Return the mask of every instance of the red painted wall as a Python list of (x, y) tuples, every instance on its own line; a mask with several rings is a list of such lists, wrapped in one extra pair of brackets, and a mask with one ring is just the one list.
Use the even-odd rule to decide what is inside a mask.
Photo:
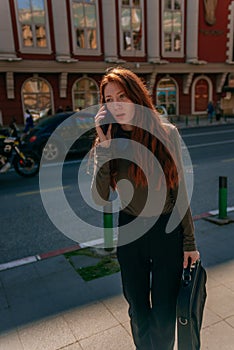
[(232, 0), (218, 1), (215, 13), (216, 19), (216, 23), (212, 26), (207, 24), (205, 21), (205, 16), (204, 1), (200, 0), (199, 13), (199, 28), (198, 39), (199, 43), (198, 47), (198, 55), (200, 60), (204, 60), (208, 62), (226, 62), (226, 48), (227, 36), (228, 28), (227, 30), (228, 20), (228, 7), (231, 1)]

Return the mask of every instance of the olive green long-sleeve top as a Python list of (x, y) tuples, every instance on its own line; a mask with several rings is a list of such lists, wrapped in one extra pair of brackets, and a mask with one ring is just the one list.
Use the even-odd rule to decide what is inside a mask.
[[(192, 251), (196, 250), (196, 245), (194, 235), (194, 226), (188, 199), (184, 175), (181, 153), (181, 141), (177, 128), (170, 123), (166, 123), (164, 126), (169, 133), (170, 142), (174, 145), (174, 154), (173, 158), (176, 164), (179, 177), (179, 187), (173, 190), (167, 190), (165, 179), (161, 168), (156, 161), (154, 174), (147, 174), (148, 186), (136, 186), (134, 182), (129, 178), (128, 170), (131, 163), (134, 159), (134, 153), (132, 148), (136, 146), (131, 140), (119, 139), (115, 139), (111, 141), (111, 145), (107, 148), (99, 146), (95, 147), (94, 162), (94, 171), (91, 188), (93, 200), (97, 204), (102, 206), (106, 205), (106, 201), (108, 201), (111, 189), (110, 184), (110, 160), (118, 158), (116, 176), (117, 190), (120, 199), (122, 210), (133, 216), (154, 217), (163, 214), (171, 213), (176, 203), (177, 216), (179, 214), (178, 224), (181, 222), (183, 237), (183, 247), (184, 251)], [(147, 173), (147, 168), (143, 171)]]

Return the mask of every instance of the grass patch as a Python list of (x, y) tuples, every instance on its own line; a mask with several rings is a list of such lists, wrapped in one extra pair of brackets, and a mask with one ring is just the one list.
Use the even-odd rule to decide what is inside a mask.
[(98, 278), (110, 275), (114, 273), (116, 273), (120, 271), (120, 269), (119, 265), (117, 261), (109, 257), (103, 257), (97, 264), (93, 266), (89, 266), (81, 268), (80, 268), (76, 270), (85, 281), (89, 281)]
[[(116, 254), (109, 254), (105, 256), (100, 256), (94, 249), (90, 248), (83, 248), (85, 249), (80, 249), (75, 251), (69, 252), (64, 254), (65, 257), (73, 267), (85, 281), (90, 281), (94, 279), (110, 275), (114, 273), (116, 273), (120, 271), (120, 267), (118, 262), (116, 258)], [(85, 255), (90, 257), (99, 258), (100, 260), (96, 265), (79, 268), (77, 269), (74, 265), (71, 259), (71, 257), (78, 256), (80, 255)]]

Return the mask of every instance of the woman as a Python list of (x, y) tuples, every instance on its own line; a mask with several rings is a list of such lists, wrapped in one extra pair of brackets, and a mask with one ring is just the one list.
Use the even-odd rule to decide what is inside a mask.
[[(166, 350), (173, 349), (175, 334), (176, 310), (176, 301), (183, 268), (187, 266), (189, 257), (193, 264), (199, 257), (194, 238), (194, 228), (190, 209), (188, 205), (176, 226), (171, 233), (167, 234), (166, 229), (178, 195), (182, 188), (184, 193), (182, 198), (187, 199), (183, 175), (181, 171), (181, 158), (178, 154), (180, 142), (177, 129), (171, 124), (162, 122), (156, 112), (146, 88), (141, 79), (128, 69), (119, 67), (109, 70), (102, 80), (100, 85), (101, 107), (95, 118), (97, 137), (95, 148), (95, 162), (92, 186), (92, 195), (97, 204), (104, 206), (109, 197), (111, 189), (118, 191), (122, 208), (119, 214), (119, 231), (117, 252), (118, 260), (120, 265), (124, 295), (129, 304), (129, 313), (133, 338), (137, 350), (151, 350), (155, 349)], [(107, 119), (111, 124), (102, 125)]]

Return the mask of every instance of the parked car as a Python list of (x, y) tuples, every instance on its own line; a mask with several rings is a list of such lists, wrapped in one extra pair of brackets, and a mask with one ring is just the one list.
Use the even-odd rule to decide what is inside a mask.
[(166, 108), (162, 105), (156, 105), (155, 107), (160, 116), (160, 117), (168, 119), (166, 118), (168, 118), (168, 114)]
[[(79, 111), (81, 112), (67, 112), (59, 113), (49, 117), (42, 118), (38, 123), (24, 138), (22, 142), (23, 146), (23, 149), (29, 149), (35, 152), (46, 161), (57, 161), (67, 153), (75, 152), (80, 153), (88, 151), (91, 147), (95, 137), (94, 116), (92, 113), (85, 112)], [(86, 132), (82, 135), (79, 134), (84, 131)]]

